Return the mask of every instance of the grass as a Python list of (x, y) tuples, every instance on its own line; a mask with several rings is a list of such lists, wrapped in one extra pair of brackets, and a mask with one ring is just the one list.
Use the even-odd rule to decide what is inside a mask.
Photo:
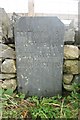
[(19, 119), (20, 120), (25, 119), (33, 120), (35, 119), (40, 120), (40, 119), (42, 120), (43, 118), (48, 119), (53, 119), (58, 118), (60, 119), (65, 118), (66, 120), (70, 118), (75, 119), (79, 118), (78, 117), (79, 111), (79, 102), (80, 96), (79, 92), (80, 88), (79, 89), (80, 85), (78, 85), (77, 88), (78, 88), (78, 92), (75, 90), (70, 93), (71, 94), (67, 96), (63, 96), (65, 97), (59, 95), (52, 97), (44, 97), (38, 98), (37, 96), (33, 96), (31, 97), (25, 98), (25, 95), (21, 93), (18, 94), (14, 93), (12, 89), (2, 90), (0, 90), (0, 94), (1, 98), (0, 99), (1, 103), (0, 103), (2, 107), (2, 108), (0, 106), (0, 110), (1, 108), (2, 110), (2, 118)]

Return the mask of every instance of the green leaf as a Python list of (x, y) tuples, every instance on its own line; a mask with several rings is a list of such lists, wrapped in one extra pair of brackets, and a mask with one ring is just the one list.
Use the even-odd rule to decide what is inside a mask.
[(1, 97), (4, 92), (4, 89), (0, 89), (0, 95)]
[(3, 93), (9, 95), (11, 95), (9, 96), (13, 95), (13, 89), (8, 89)]
[(25, 94), (21, 94), (19, 97), (19, 98), (24, 99), (25, 98)]

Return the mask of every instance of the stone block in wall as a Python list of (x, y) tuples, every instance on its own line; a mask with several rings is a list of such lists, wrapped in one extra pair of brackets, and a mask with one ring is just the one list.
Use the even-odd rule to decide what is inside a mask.
[(5, 58), (9, 58), (16, 59), (16, 55), (14, 54), (16, 54), (14, 50), (15, 49), (13, 49), (7, 45), (3, 44), (0, 44), (0, 57)]
[(1, 80), (4, 79), (11, 79), (16, 77), (16, 74), (0, 74), (0, 78)]
[(75, 31), (75, 43), (78, 45), (80, 45), (80, 31), (76, 30), (78, 31)]
[(0, 51), (2, 51), (8, 48), (8, 46), (4, 44), (1, 43), (0, 46)]
[(7, 89), (11, 88), (11, 89), (15, 90), (17, 86), (16, 79), (11, 79), (9, 80), (5, 80), (2, 82), (0, 82), (0, 88)]
[(0, 58), (0, 72), (1, 74), (1, 70), (2, 58)]
[(2, 58), (0, 58), (0, 62), (2, 62)]
[(63, 85), (64, 89), (68, 91), (72, 91), (73, 89), (73, 85), (68, 85), (63, 83)]
[(0, 25), (0, 43), (2, 43), (2, 27)]
[(2, 32), (2, 24), (0, 22), (0, 36)]
[(2, 43), (2, 36), (0, 36), (0, 43)]
[(0, 43), (2, 43), (2, 36), (0, 34)]
[(79, 61), (77, 60), (65, 60), (64, 65), (64, 73), (73, 74), (79, 74), (79, 72), (80, 72), (78, 67), (79, 63)]
[(68, 23), (70, 24), (67, 24), (65, 30), (65, 34), (64, 39), (65, 43), (70, 43), (70, 44), (75, 42), (75, 32), (78, 28), (78, 20), (72, 20)]
[(63, 77), (63, 82), (66, 84), (70, 84), (73, 79), (73, 75), (71, 74), (64, 74)]
[(64, 48), (64, 58), (67, 59), (77, 59), (79, 56), (79, 50), (77, 46), (71, 45), (65, 45)]
[(2, 82), (4, 81), (0, 80), (0, 90), (2, 87)]
[(69, 30), (65, 31), (64, 41), (67, 42), (67, 41), (70, 42), (70, 41), (74, 42), (75, 40), (74, 41), (75, 33), (73, 29), (67, 29)]
[(8, 44), (8, 46), (14, 49), (15, 49), (15, 44)]
[[(65, 90), (69, 91), (73, 91), (75, 88), (74, 84), (77, 83), (75, 84), (79, 84), (80, 82), (80, 74), (76, 75), (74, 75), (73, 79), (70, 84), (67, 84), (63, 83), (63, 86)], [(77, 87), (76, 90), (78, 90)]]
[(12, 38), (13, 37), (12, 32), (11, 26), (11, 22), (7, 14), (3, 8), (0, 8), (0, 22), (2, 27), (3, 35), (6, 39), (6, 35), (8, 38)]
[(11, 59), (4, 59), (6, 60), (2, 63), (1, 68), (1, 72), (4, 73), (16, 73), (16, 71), (15, 60)]
[(76, 84), (80, 83), (80, 74), (76, 75), (75, 74), (73, 81), (73, 83), (78, 83)]
[(79, 59), (78, 66), (78, 71), (80, 74), (80, 61)]

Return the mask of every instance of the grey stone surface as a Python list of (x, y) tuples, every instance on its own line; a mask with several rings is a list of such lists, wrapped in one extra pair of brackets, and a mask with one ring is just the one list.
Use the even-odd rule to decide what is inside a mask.
[(80, 83), (80, 73), (79, 75), (75, 75), (73, 81), (73, 83), (78, 83), (76, 84)]
[(8, 38), (13, 37), (11, 27), (11, 22), (7, 14), (4, 9), (5, 8), (0, 8), (0, 24), (2, 27), (3, 36), (6, 38), (7, 35)]
[(0, 43), (2, 43), (2, 36), (0, 34)]
[(8, 49), (8, 45), (2, 44), (1, 42), (0, 47), (0, 52), (5, 50)]
[(65, 33), (64, 41), (70, 41), (74, 42), (75, 41), (74, 36), (75, 38), (75, 31), (72, 29), (68, 29)]
[(0, 43), (2, 43), (2, 27), (0, 23)]
[(61, 94), (62, 90), (62, 73), (63, 55), (63, 42), (64, 30), (64, 26), (62, 22), (56, 17), (21, 17), (17, 22), (15, 28), (15, 42), (17, 61), (17, 71), (18, 89), (19, 91), (24, 93), (29, 96), (35, 95), (42, 96), (52, 96), (57, 94)]
[(76, 44), (80, 45), (80, 0), (78, 3), (78, 31), (76, 31)]
[(0, 72), (1, 74), (1, 69), (2, 59), (0, 57)]
[(80, 0), (78, 3), (78, 28), (80, 32)]
[(2, 58), (0, 58), (0, 62), (2, 63)]
[(70, 23), (66, 25), (65, 28), (65, 29), (64, 42), (69, 43), (74, 43), (75, 41), (75, 32), (77, 28), (77, 24), (76, 26), (77, 22), (76, 24), (77, 20), (72, 20), (69, 22)]

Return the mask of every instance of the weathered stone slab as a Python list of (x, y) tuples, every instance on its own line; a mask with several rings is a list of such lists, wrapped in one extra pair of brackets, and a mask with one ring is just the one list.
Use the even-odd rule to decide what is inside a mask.
[(19, 91), (24, 93), (29, 96), (35, 95), (42, 96), (52, 96), (56, 94), (61, 94), (62, 88), (62, 73), (63, 55), (63, 42), (64, 30), (64, 26), (62, 22), (56, 17), (21, 17), (17, 22), (15, 28), (15, 43), (16, 47), (17, 65), (17, 71), (18, 89)]

